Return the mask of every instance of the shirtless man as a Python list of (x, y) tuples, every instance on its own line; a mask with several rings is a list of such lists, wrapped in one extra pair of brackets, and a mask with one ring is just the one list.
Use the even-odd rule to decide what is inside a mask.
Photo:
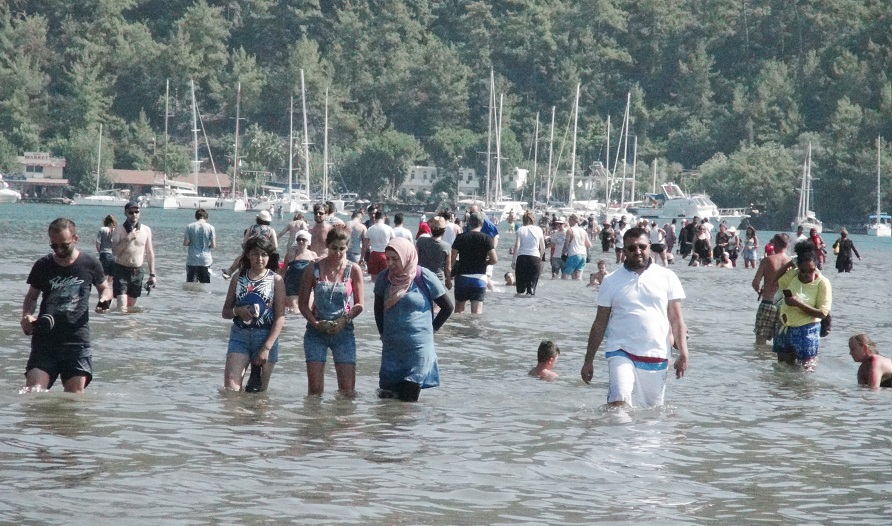
[(325, 257), (328, 253), (328, 249), (325, 243), (328, 232), (334, 227), (326, 221), (326, 209), (324, 205), (316, 202), (313, 206), (314, 225), (309, 229), (312, 239), (309, 249), (316, 253), (320, 258)]
[(756, 345), (764, 345), (774, 337), (778, 316), (777, 308), (774, 304), (774, 297), (778, 289), (778, 279), (791, 261), (791, 257), (786, 254), (789, 238), (786, 234), (776, 234), (770, 243), (775, 249), (775, 253), (762, 259), (752, 282), (752, 287), (759, 295), (760, 303), (757, 313), (754, 331), (756, 335)]
[(117, 308), (123, 312), (134, 306), (142, 291), (144, 274), (143, 269), (144, 262), (149, 264), (149, 278), (146, 282), (147, 287), (154, 288), (157, 284), (154, 252), (151, 229), (140, 222), (140, 204), (131, 200), (125, 207), (126, 220), (117, 226), (112, 236), (113, 253), (117, 259), (113, 274), (113, 294), (117, 299)]
[(851, 337), (848, 343), (853, 360), (860, 363), (857, 375), (858, 384), (867, 386), (875, 389), (881, 387), (892, 387), (892, 361), (887, 357), (878, 354), (876, 345), (868, 335), (858, 334)]

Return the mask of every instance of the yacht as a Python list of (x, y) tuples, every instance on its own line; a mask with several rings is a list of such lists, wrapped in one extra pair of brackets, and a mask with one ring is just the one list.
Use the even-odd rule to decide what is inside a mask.
[(7, 182), (3, 180), (3, 176), (0, 174), (0, 203), (13, 203), (17, 202), (21, 199), (21, 195), (18, 191), (12, 190)]
[(717, 225), (725, 221), (731, 226), (738, 226), (740, 222), (749, 217), (745, 208), (720, 208), (705, 194), (685, 194), (675, 182), (669, 182), (661, 185), (663, 192), (646, 194), (644, 202), (628, 209), (632, 213), (643, 219), (661, 224), (669, 222), (674, 219), (691, 218), (695, 216), (701, 219), (705, 218)]

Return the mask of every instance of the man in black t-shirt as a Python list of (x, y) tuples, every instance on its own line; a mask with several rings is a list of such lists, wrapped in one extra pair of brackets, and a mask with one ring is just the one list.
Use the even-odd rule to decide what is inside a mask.
[[(32, 335), (31, 351), (26, 368), (26, 390), (48, 390), (61, 374), (65, 392), (81, 393), (92, 379), (92, 368), (89, 326), (89, 303), (91, 287), (95, 285), (100, 297), (96, 310), (99, 314), (108, 310), (112, 297), (112, 290), (107, 284), (101, 265), (93, 258), (77, 249), (78, 238), (74, 221), (60, 217), (51, 223), (48, 231), (52, 252), (36, 261), (27, 279), (30, 286), (23, 303), (21, 325), (25, 335)], [(38, 298), (42, 296), (39, 311), (35, 316)]]
[(455, 313), (463, 312), (466, 302), (471, 300), (471, 314), (482, 314), (482, 304), (488, 281), (486, 273), (487, 265), (493, 265), (498, 261), (492, 236), (482, 233), (483, 219), (477, 212), (471, 212), (468, 217), (468, 226), (470, 230), (457, 236), (452, 246), (451, 257), (451, 263), (455, 279), (454, 284), (455, 304)]

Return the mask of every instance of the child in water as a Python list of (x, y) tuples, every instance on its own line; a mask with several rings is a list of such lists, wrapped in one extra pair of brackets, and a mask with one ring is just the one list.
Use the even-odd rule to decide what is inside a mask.
[(515, 277), (513, 273), (509, 271), (505, 273), (504, 277), (505, 281), (505, 286), (514, 286), (515, 284)]
[(606, 276), (608, 274), (607, 269), (607, 264), (606, 260), (600, 259), (597, 263), (598, 272), (590, 274), (590, 281), (587, 287), (598, 287)]
[(545, 340), (540, 343), (537, 353), (537, 365), (529, 371), (528, 375), (532, 377), (536, 377), (543, 380), (552, 381), (559, 376), (552, 370), (560, 353), (560, 349), (550, 340)]
[(870, 337), (864, 334), (857, 334), (850, 338), (848, 343), (852, 359), (860, 364), (857, 374), (858, 385), (866, 385), (872, 388), (887, 387), (892, 387), (892, 359), (878, 354), (877, 347)]

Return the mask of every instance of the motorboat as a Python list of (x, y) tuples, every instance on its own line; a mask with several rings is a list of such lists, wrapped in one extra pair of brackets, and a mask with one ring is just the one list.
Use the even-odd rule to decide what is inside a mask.
[(736, 226), (749, 216), (745, 208), (720, 208), (705, 194), (685, 194), (675, 182), (668, 182), (661, 185), (662, 193), (646, 193), (644, 201), (636, 206), (628, 207), (628, 211), (636, 215), (642, 220), (655, 221), (659, 224), (670, 222), (674, 219), (692, 218), (707, 219), (715, 225), (725, 222), (731, 226)]
[[(190, 183), (184, 183), (166, 179), (162, 186), (155, 186), (151, 187), (151, 193), (148, 198), (148, 206), (158, 208), (168, 209), (185, 208), (193, 208), (190, 206), (181, 206), (180, 202), (180, 198), (186, 198), (198, 195), (194, 185)], [(213, 208), (215, 199), (210, 197), (210, 204), (207, 208)], [(194, 203), (189, 202), (190, 205)]]
[(10, 188), (9, 184), (4, 180), (2, 175), (0, 175), (0, 203), (14, 203), (20, 201), (22, 197), (20, 193)]

